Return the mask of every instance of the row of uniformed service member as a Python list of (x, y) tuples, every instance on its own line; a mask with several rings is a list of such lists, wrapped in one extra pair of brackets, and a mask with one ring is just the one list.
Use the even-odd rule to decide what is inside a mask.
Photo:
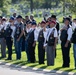
[[(24, 39), (26, 52), (27, 54), (27, 58), (28, 62), (35, 63), (36, 59), (35, 58), (35, 52), (36, 42), (38, 42), (38, 54), (39, 64), (44, 64), (45, 58), (45, 50), (46, 48), (47, 58), (47, 64), (48, 66), (52, 66), (54, 65), (54, 61), (56, 56), (56, 46), (58, 37), (59, 25), (56, 21), (56, 16), (54, 15), (52, 15), (50, 19), (47, 20), (47, 22), (43, 21), (39, 24), (41, 26), (37, 26), (36, 22), (33, 18), (32, 16), (31, 19), (32, 17), (32, 21), (29, 20), (27, 15), (26, 18), (27, 19), (25, 23), (25, 20), (23, 23), (22, 20), (22, 16), (18, 15), (20, 16), (16, 17), (16, 21), (15, 18), (12, 17), (10, 18), (8, 24), (5, 19), (2, 19), (0, 25), (0, 32), (1, 30), (0, 35), (1, 35), (0, 38), (2, 56), (3, 58), (6, 57), (6, 46), (7, 44), (8, 52), (8, 58), (6, 59), (11, 60), (12, 60), (12, 49), (13, 41), (14, 39), (14, 43), (16, 52), (16, 59), (20, 59), (19, 60), (21, 59), (21, 55), (22, 45), (23, 37), (25, 37)], [(68, 18), (66, 18), (64, 22), (64, 27), (60, 30), (61, 34), (60, 40), (61, 38), (61, 44), (63, 59), (63, 67), (69, 67), (70, 65), (70, 58), (69, 53), (71, 45), (71, 42), (70, 42), (72, 35), (72, 29), (70, 25), (70, 19)], [(64, 31), (68, 33), (66, 34), (64, 34)], [(66, 49), (66, 54), (65, 52)], [(64, 36), (66, 37), (63, 37)], [(5, 42), (7, 43), (4, 43)]]

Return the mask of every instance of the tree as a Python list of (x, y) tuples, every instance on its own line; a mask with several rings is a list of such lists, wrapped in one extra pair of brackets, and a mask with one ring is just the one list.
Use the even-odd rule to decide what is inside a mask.
[(76, 0), (71, 0), (70, 2), (71, 4), (69, 8), (70, 11), (76, 15)]
[(30, 3), (31, 13), (33, 13), (33, 0), (30, 0)]
[(76, 0), (60, 0), (60, 1), (63, 5), (63, 11), (64, 15), (65, 13), (66, 4), (68, 4), (68, 8), (72, 13), (76, 14)]
[(4, 0), (0, 0), (0, 8), (2, 8), (4, 3)]
[(7, 10), (9, 3), (10, 5), (11, 0), (0, 0), (0, 12), (1, 10), (4, 15), (4, 13), (7, 14)]

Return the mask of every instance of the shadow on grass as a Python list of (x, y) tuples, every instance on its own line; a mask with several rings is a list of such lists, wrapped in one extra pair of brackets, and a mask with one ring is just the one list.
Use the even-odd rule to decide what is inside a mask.
[(34, 64), (32, 65), (28, 66), (30, 67), (35, 67), (39, 65), (40, 64)]
[(19, 64), (23, 62), (24, 61), (18, 61), (16, 62), (16, 61), (12, 63), (14, 64)]
[[(27, 61), (15, 61), (11, 64), (16, 64), (22, 66), (29, 65), (29, 67), (34, 67), (38, 65), (39, 64), (34, 63), (36, 64), (32, 63), (28, 63)], [(30, 66), (30, 64), (31, 64), (31, 65)]]
[(43, 65), (42, 65), (38, 68), (41, 69), (45, 69), (49, 66)]
[(67, 70), (63, 70), (69, 72), (70, 72), (74, 70), (75, 69), (71, 69)]
[(14, 64), (19, 65), (19, 64), (25, 62), (21, 60), (12, 60), (14, 61), (10, 60), (9, 61), (5, 61), (5, 62)]
[(16, 60), (5, 60), (5, 62), (11, 63), (16, 62), (18, 61)]
[[(30, 65), (31, 63), (26, 62), (28, 61), (24, 61), (19, 64), (22, 66), (23, 66)], [(32, 65), (33, 65), (34, 64), (32, 64)], [(30, 67), (31, 66), (29, 66), (29, 67)]]
[(58, 67), (54, 69), (52, 70), (58, 70), (62, 69), (62, 67)]
[(39, 65), (38, 63), (28, 63), (27, 61), (23, 61), (19, 60), (20, 61), (14, 61), (12, 62), (11, 60), (12, 64), (16, 64), (22, 66), (34, 67), (41, 66), (39, 68), (45, 69), (47, 66), (43, 65)]
[(28, 63), (27, 61), (19, 61), (12, 63), (14, 64), (18, 64), (16, 65), (23, 66), (34, 67), (38, 66), (40, 64), (34, 63), (36, 64), (32, 63)]

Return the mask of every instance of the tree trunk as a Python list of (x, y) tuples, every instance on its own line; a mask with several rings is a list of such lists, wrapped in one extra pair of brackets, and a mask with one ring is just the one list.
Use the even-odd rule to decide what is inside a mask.
[(63, 2), (63, 16), (65, 16), (65, 0)]
[(33, 0), (30, 0), (30, 3), (31, 13), (33, 13)]

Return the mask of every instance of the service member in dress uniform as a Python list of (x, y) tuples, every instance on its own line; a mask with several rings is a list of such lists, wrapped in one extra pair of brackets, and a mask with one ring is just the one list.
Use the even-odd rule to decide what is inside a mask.
[(28, 35), (29, 35), (27, 39), (28, 44), (28, 48), (30, 60), (31, 63), (35, 63), (35, 51), (36, 39), (35, 41), (36, 34), (35, 30), (36, 26), (36, 22), (32, 22), (32, 26), (30, 31)]
[[(59, 33), (60, 26), (59, 23), (57, 21), (56, 15), (52, 15), (51, 17), (51, 21), (55, 21), (56, 23), (55, 27), (56, 27), (58, 35)], [(55, 58), (57, 56), (56, 49), (55, 50)]]
[(72, 40), (73, 46), (73, 50), (74, 62), (74, 66), (76, 70), (76, 19), (73, 19), (72, 27), (73, 29)]
[(18, 23), (14, 26), (16, 26), (15, 34), (14, 39), (15, 37), (15, 42), (16, 54), (16, 59), (19, 59), (17, 60), (21, 59), (21, 51), (22, 47), (21, 49), (22, 45), (21, 47), (22, 43), (22, 37), (24, 33), (24, 26), (22, 22), (22, 16), (20, 15), (18, 15), (17, 20)]
[(3, 19), (2, 20), (0, 26), (0, 38), (1, 50), (1, 58), (5, 58), (6, 56), (6, 44), (4, 36), (4, 22), (7, 20)]
[(47, 65), (50, 66), (54, 66), (55, 55), (55, 51), (57, 40), (58, 34), (57, 33), (57, 29), (55, 28), (56, 22), (54, 21), (50, 21), (49, 23), (50, 27), (47, 34)]
[(28, 48), (28, 43), (27, 39), (30, 33), (31, 28), (31, 24), (32, 24), (30, 21), (26, 23), (25, 32), (25, 49), (27, 57), (27, 62), (30, 62), (30, 60)]
[(41, 30), (39, 31), (38, 38), (38, 54), (39, 64), (44, 64), (45, 56), (45, 48), (46, 42), (45, 42), (47, 35), (46, 23), (47, 22), (43, 21), (41, 23)]
[[(22, 51), (25, 51), (25, 31), (22, 37)], [(22, 22), (24, 26), (24, 30), (25, 30), (26, 24), (25, 19), (23, 17)]]
[(9, 23), (6, 25), (5, 30), (5, 38), (8, 51), (8, 56), (7, 60), (12, 60), (12, 50), (13, 40), (13, 36), (12, 35), (13, 31), (11, 27), (12, 24), (14, 24), (14, 18), (12, 16), (9, 20)]
[(59, 32), (60, 26), (58, 22), (57, 21), (56, 15), (52, 15), (51, 17), (51, 21), (55, 21), (56, 23), (55, 28), (56, 26), (57, 32)]
[(70, 52), (71, 42), (70, 42), (72, 35), (72, 29), (70, 25), (70, 18), (67, 17), (66, 19), (65, 17), (64, 26), (61, 30), (61, 37), (60, 35), (61, 42), (61, 46), (63, 59), (63, 63), (62, 67), (69, 67), (70, 65)]

